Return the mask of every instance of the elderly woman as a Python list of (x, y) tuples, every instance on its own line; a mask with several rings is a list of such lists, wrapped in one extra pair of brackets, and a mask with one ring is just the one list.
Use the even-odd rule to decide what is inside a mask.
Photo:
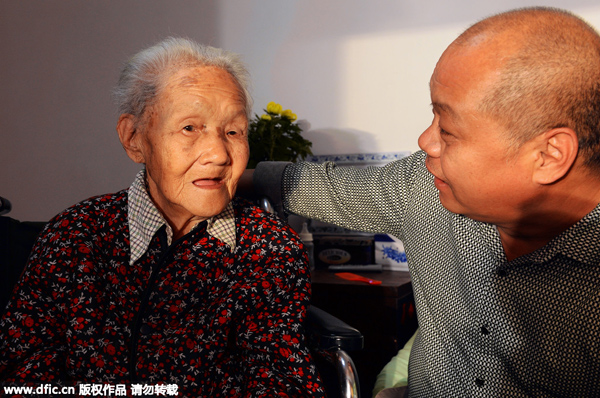
[(309, 299), (309, 274), (302, 244), (286, 224), (233, 196), (248, 159), (247, 126), (252, 103), (247, 88), (247, 73), (235, 55), (183, 39), (168, 39), (134, 56), (124, 68), (116, 92), (121, 114), (117, 126), (120, 141), (131, 159), (145, 166), (128, 190), (89, 199), (55, 217), (40, 236), (0, 325), (0, 373), (2, 380), (16, 382), (52, 382), (89, 389), (93, 383), (132, 388), (166, 386), (187, 397), (250, 396), (323, 396), (319, 379), (303, 340), (302, 325)]

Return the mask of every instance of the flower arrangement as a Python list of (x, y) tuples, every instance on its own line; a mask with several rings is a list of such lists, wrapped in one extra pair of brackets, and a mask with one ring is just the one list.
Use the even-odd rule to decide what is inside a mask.
[(255, 168), (259, 161), (290, 161), (294, 162), (307, 156), (312, 154), (311, 149), (312, 143), (301, 136), (302, 129), (296, 122), (297, 116), (289, 109), (283, 110), (280, 104), (270, 101), (265, 110), (265, 114), (261, 116), (256, 115), (249, 125), (248, 136), (250, 151), (250, 156), (247, 168)]

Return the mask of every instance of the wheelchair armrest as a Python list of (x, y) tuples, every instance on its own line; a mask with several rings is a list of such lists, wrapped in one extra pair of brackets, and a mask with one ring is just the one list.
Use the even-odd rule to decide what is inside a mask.
[(316, 307), (311, 306), (308, 311), (305, 327), (311, 348), (321, 351), (328, 351), (340, 349), (344, 351), (353, 351), (363, 349), (363, 336), (357, 329), (353, 328), (334, 316)]
[(45, 222), (21, 222), (6, 216), (0, 216), (0, 268), (3, 276), (0, 280), (0, 313), (3, 311), (10, 297), (14, 286), (18, 280), (25, 266), (32, 248), (38, 236), (46, 224)]

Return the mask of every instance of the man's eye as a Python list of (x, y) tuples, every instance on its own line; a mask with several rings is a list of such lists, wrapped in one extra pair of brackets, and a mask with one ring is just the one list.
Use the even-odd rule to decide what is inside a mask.
[(185, 131), (192, 132), (194, 131), (194, 127), (191, 125), (187, 125), (189, 126), (186, 126), (182, 129)]
[(230, 131), (226, 134), (232, 136), (239, 134), (238, 133), (238, 132), (233, 130)]

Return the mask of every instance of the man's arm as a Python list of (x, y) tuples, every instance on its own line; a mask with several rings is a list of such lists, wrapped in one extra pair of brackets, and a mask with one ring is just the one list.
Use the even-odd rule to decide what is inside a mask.
[(333, 163), (315, 164), (304, 162), (294, 163), (260, 162), (253, 175), (254, 190), (260, 194), (269, 196), (275, 204), (280, 200), (286, 211), (306, 217), (331, 223), (355, 230), (374, 232), (386, 232), (400, 237), (403, 217), (416, 179), (429, 177), (424, 166), (425, 153), (419, 152), (413, 155), (391, 163), (383, 167), (358, 168), (337, 166)]

